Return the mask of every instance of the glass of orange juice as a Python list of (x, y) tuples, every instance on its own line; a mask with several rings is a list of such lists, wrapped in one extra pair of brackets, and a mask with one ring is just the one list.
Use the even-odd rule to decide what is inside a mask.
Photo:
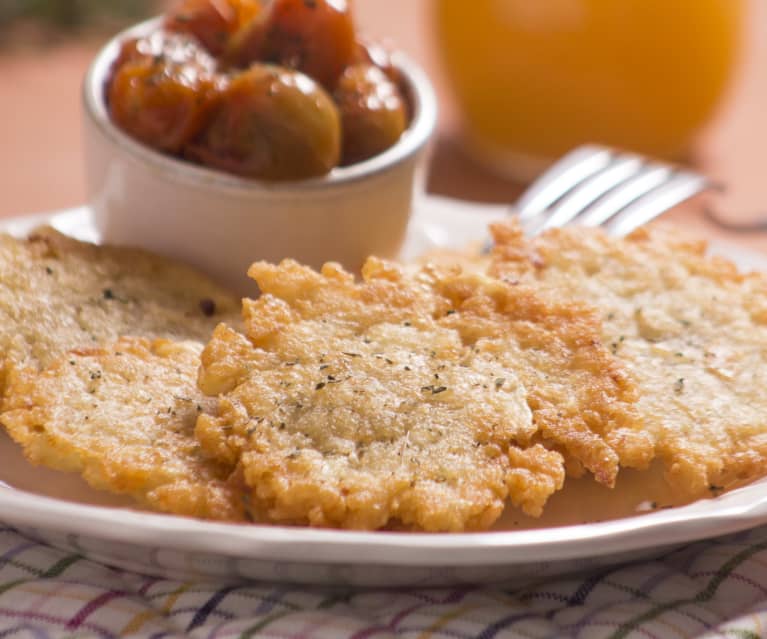
[(462, 112), (466, 144), (473, 154), (500, 171), (518, 178), (528, 178), (563, 153), (584, 142), (599, 142), (669, 159), (680, 159), (689, 151), (697, 133), (713, 114), (725, 90), (737, 59), (747, 0), (471, 0), (434, 0), (439, 44), (445, 68)]

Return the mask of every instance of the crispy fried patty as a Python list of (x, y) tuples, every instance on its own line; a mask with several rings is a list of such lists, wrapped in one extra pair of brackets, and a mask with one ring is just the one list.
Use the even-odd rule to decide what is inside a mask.
[(625, 239), (610, 238), (599, 230), (572, 228), (553, 230), (529, 241), (515, 225), (500, 225), (493, 228), (496, 244), (491, 272), (509, 282), (533, 283), (564, 300), (585, 302), (595, 308), (602, 320), (602, 339), (627, 368), (639, 391), (637, 408), (645, 430), (652, 439), (657, 453), (664, 461), (670, 486), (685, 496), (698, 498), (767, 474), (767, 331), (767, 279), (761, 274), (741, 275), (729, 261), (705, 255), (705, 243), (682, 240), (677, 232), (659, 227), (642, 229)]
[[(145, 252), (83, 243), (45, 227), (36, 230), (27, 240), (0, 235), (0, 387), (3, 396), (0, 420), (31, 462), (79, 472), (95, 487), (132, 495), (143, 505), (170, 512), (220, 519), (240, 519), (244, 514), (234, 492), (223, 484), (224, 467), (201, 456), (192, 431), (198, 408), (207, 406), (195, 386), (201, 342), (207, 341), (219, 320), (238, 323), (239, 300), (193, 269)], [(180, 341), (149, 342), (154, 338), (169, 338)]]
[(4, 409), (0, 417), (14, 440), (22, 445), (26, 457), (34, 464), (42, 464), (59, 470), (80, 472), (92, 487), (132, 496), (141, 504), (161, 511), (204, 518), (237, 521), (244, 517), (240, 492), (227, 481), (233, 468), (206, 458), (193, 436), (194, 425), (199, 413), (215, 409), (196, 387), (196, 381), (201, 343), (124, 338), (109, 346), (73, 351), (50, 361), (42, 371), (27, 369), (15, 373), (8, 386)]
[(97, 346), (125, 335), (206, 341), (218, 321), (236, 322), (239, 314), (239, 300), (195, 270), (144, 251), (95, 245), (74, 240), (47, 227), (35, 230), (28, 239), (19, 239), (6, 235), (0, 236), (0, 353), (3, 378), (9, 367), (43, 367), (70, 349)]
[(415, 529), (460, 531), (487, 528), (499, 516), (507, 499), (530, 514), (539, 515), (547, 498), (563, 485), (563, 455), (551, 448), (565, 447), (608, 484), (617, 472), (617, 455), (604, 436), (632, 425), (632, 388), (608, 351), (599, 344), (592, 314), (577, 304), (562, 305), (544, 301), (531, 289), (510, 286), (486, 277), (427, 267), (409, 274), (388, 263), (372, 259), (364, 267), (362, 284), (336, 265), (328, 264), (319, 273), (288, 260), (279, 265), (255, 263), (249, 271), (264, 294), (257, 300), (244, 301), (245, 336), (221, 325), (203, 353), (200, 383), (203, 392), (219, 396), (217, 415), (202, 414), (195, 430), (205, 450), (224, 463), (239, 463), (250, 490), (254, 516), (278, 522), (371, 529), (399, 523)]

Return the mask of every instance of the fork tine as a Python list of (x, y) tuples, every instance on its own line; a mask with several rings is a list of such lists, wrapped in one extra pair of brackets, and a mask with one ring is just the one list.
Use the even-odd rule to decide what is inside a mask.
[(710, 181), (701, 175), (687, 171), (679, 171), (672, 176), (669, 181), (646, 195), (625, 209), (607, 224), (608, 233), (617, 236), (624, 236), (640, 226), (648, 222), (677, 204), (705, 190), (711, 186)]
[[(549, 228), (563, 226), (570, 222), (600, 198), (631, 178), (642, 170), (643, 163), (642, 159), (633, 155), (617, 155), (608, 167), (585, 180), (564, 197), (548, 213), (532, 232), (537, 232)], [(533, 222), (538, 221), (534, 217)]]
[(607, 195), (588, 210), (579, 218), (578, 223), (585, 226), (597, 226), (601, 225), (634, 202), (647, 194), (665, 182), (674, 171), (671, 167), (655, 164), (644, 166), (640, 172)]
[(600, 171), (611, 162), (612, 154), (610, 150), (603, 147), (590, 145), (580, 147), (569, 153), (540, 177), (534, 183), (515, 204), (515, 211), (521, 221), (529, 220), (544, 211), (574, 187), (595, 173)]
[(717, 188), (717, 184), (705, 177), (691, 171), (657, 162), (650, 162), (642, 156), (595, 145), (587, 145), (578, 148), (566, 155), (534, 182), (512, 208), (527, 235), (534, 235), (548, 228), (563, 226), (573, 221), (585, 226), (604, 225), (609, 233), (620, 236), (624, 235), (699, 192), (712, 188)]

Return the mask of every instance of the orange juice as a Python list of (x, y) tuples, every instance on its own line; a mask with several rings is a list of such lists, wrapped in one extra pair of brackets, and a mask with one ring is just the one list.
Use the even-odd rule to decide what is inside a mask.
[(558, 156), (583, 142), (602, 142), (665, 158), (677, 158), (689, 150), (695, 135), (712, 115), (729, 80), (737, 55), (746, 0), (471, 0), (435, 0), (438, 34), (444, 65), (463, 113), (467, 143), (486, 158), (512, 172), (519, 173)]

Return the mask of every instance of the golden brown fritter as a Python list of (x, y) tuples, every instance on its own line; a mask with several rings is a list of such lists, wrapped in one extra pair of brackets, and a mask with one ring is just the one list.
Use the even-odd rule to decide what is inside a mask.
[(220, 325), (203, 353), (199, 384), (205, 393), (220, 396), (217, 416), (201, 415), (195, 432), (206, 451), (227, 464), (239, 462), (247, 484), (252, 488), (251, 505), (257, 517), (280, 522), (373, 529), (397, 522), (416, 529), (457, 531), (487, 528), (499, 515), (507, 498), (530, 515), (539, 515), (547, 498), (563, 485), (563, 456), (535, 442), (541, 432), (580, 459), (604, 481), (612, 481), (618, 460), (601, 435), (631, 423), (632, 388), (594, 334), (594, 318), (579, 306), (547, 303), (525, 287), (512, 287), (486, 277), (427, 267), (407, 274), (390, 264), (371, 258), (364, 267), (362, 284), (335, 264), (328, 264), (318, 273), (288, 260), (277, 266), (257, 262), (249, 270), (264, 294), (257, 300), (244, 300), (246, 336)]
[(680, 239), (678, 232), (656, 228), (642, 229), (625, 239), (610, 238), (601, 231), (572, 228), (553, 230), (533, 240), (527, 240), (514, 224), (493, 227), (496, 244), (492, 272), (512, 282), (535, 283), (563, 299), (587, 302), (599, 310), (603, 324), (603, 339), (626, 366), (639, 390), (637, 409), (666, 466), (668, 482), (681, 494), (696, 498), (767, 474), (767, 329), (767, 278), (760, 274), (743, 275), (727, 260), (705, 256), (705, 244)]
[(141, 504), (161, 511), (204, 518), (236, 521), (244, 519), (241, 493), (226, 481), (232, 468), (204, 456), (193, 435), (195, 422), (201, 411), (214, 409), (212, 400), (204, 397), (195, 385), (202, 344), (191, 342), (124, 338), (109, 346), (71, 352), (51, 361), (43, 371), (32, 369), (15, 371), (10, 380), (2, 419), (13, 439), (21, 444), (28, 461), (61, 470), (80, 472), (92, 487), (132, 496)]
[(65, 236), (50, 228), (37, 229), (28, 239), (18, 239), (5, 235), (0, 237), (0, 383), (8, 365), (14, 362), (21, 366), (45, 366), (70, 349), (97, 346), (126, 335), (207, 341), (216, 324), (223, 320), (236, 322), (239, 311), (239, 300), (193, 269), (142, 251), (89, 244)]

